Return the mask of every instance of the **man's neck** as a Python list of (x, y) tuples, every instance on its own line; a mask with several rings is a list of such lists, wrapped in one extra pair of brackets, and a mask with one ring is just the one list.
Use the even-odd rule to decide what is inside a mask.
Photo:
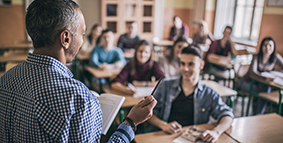
[(105, 46), (103, 46), (106, 51), (111, 51), (113, 49), (113, 45), (109, 44)]
[(127, 36), (132, 39), (135, 38), (136, 34), (134, 33), (128, 33)]
[(197, 79), (196, 81), (196, 79), (192, 81), (188, 80), (186, 80), (182, 78), (181, 85), (184, 92), (186, 96), (192, 94), (194, 91), (197, 85), (198, 81)]
[(38, 48), (39, 49), (35, 49), (33, 52), (33, 54), (39, 55), (43, 55), (52, 57), (58, 60), (64, 64), (66, 64), (66, 60), (65, 53), (63, 49), (63, 48)]

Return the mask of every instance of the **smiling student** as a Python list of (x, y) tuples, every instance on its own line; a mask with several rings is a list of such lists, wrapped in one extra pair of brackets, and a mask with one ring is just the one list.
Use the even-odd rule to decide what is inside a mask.
[(204, 66), (204, 62), (202, 59), (202, 52), (200, 48), (195, 45), (190, 45), (182, 50), (180, 60), (180, 66), (181, 76), (177, 78), (173, 78), (165, 80), (161, 82), (154, 95), (154, 96), (158, 102), (154, 109), (153, 116), (149, 120), (150, 125), (147, 131), (153, 131), (162, 130), (167, 133), (172, 134), (177, 133), (182, 131), (182, 126), (188, 126), (192, 125), (208, 123), (209, 121), (209, 117), (211, 116), (218, 121), (218, 125), (211, 130), (206, 130), (201, 136), (202, 140), (206, 142), (215, 142), (223, 132), (229, 128), (232, 122), (234, 116), (231, 109), (224, 103), (218, 94), (209, 87), (203, 84), (199, 78), (200, 72)]
[(123, 93), (129, 94), (133, 94), (136, 92), (132, 89), (128, 88), (123, 84), (126, 82), (131, 83), (135, 86), (154, 86), (156, 82), (151, 82), (153, 76), (156, 79), (160, 79), (158, 78), (164, 77), (164, 73), (161, 70), (159, 66), (156, 62), (152, 60), (152, 50), (151, 45), (148, 41), (144, 40), (142, 40), (137, 44), (134, 57), (132, 58), (122, 70), (118, 76), (111, 82), (111, 88), (112, 88)]

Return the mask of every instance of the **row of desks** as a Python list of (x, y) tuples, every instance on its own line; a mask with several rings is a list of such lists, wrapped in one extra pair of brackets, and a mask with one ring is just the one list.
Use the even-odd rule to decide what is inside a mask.
[[(268, 114), (255, 116), (236, 118), (234, 120), (231, 127), (219, 137), (217, 143), (240, 143), (238, 142), (245, 143), (281, 143), (283, 140), (283, 119), (279, 114), (271, 113), (273, 114)], [(158, 131), (160, 132), (155, 132), (137, 135), (136, 135), (134, 140), (138, 143), (155, 143), (159, 142), (166, 143), (172, 143), (174, 139), (175, 139), (181, 135), (181, 133), (177, 134), (170, 135), (162, 131)], [(200, 125), (195, 125), (201, 128), (208, 129), (212, 129), (217, 124), (204, 124)], [(188, 128), (184, 126), (183, 131)]]

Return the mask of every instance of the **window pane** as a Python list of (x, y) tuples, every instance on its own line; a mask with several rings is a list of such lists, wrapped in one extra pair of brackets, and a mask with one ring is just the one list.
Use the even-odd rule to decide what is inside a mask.
[(152, 24), (151, 22), (150, 22), (143, 22), (143, 31), (144, 33), (149, 32), (153, 31), (151, 30)]
[(143, 16), (152, 16), (152, 6), (148, 5), (144, 5), (144, 11)]
[(261, 23), (262, 17), (263, 9), (262, 7), (260, 8), (255, 8), (255, 14), (254, 16), (252, 28), (251, 39), (258, 39), (259, 34), (260, 30)]
[(262, 8), (264, 4), (264, 0), (257, 0), (256, 2), (256, 6), (261, 6)]
[(238, 6), (236, 9), (236, 13), (233, 33), (234, 33), (233, 35), (238, 38), (248, 38), (250, 34), (250, 29), (252, 18), (252, 8), (250, 7), (242, 7)]
[(125, 14), (124, 12), (125, 17), (135, 17), (136, 15), (136, 5), (134, 4), (126, 4), (125, 7)]
[(115, 4), (107, 4), (107, 16), (117, 16), (117, 5)]
[(117, 22), (107, 22), (107, 28), (109, 29), (114, 33), (118, 32), (117, 31)]

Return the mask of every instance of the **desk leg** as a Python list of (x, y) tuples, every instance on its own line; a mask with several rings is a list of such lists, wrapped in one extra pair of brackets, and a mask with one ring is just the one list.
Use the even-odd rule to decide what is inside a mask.
[(253, 79), (250, 85), (249, 98), (247, 108), (246, 116), (250, 115), (249, 114), (249, 111), (251, 99), (253, 87), (253, 85), (255, 81)]
[(278, 114), (281, 115), (282, 103), (282, 97), (283, 93), (282, 89), (279, 89), (279, 103), (278, 107), (279, 105), (278, 110)]
[(120, 109), (120, 122), (123, 123), (124, 115), (124, 110), (122, 109)]

